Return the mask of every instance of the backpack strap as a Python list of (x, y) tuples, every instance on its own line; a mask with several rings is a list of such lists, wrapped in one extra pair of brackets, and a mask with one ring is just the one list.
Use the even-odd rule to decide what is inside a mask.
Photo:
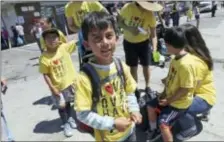
[(101, 87), (100, 78), (97, 72), (94, 67), (90, 64), (89, 63), (85, 63), (82, 67), (81, 70), (87, 75), (90, 80), (92, 88), (92, 109), (95, 113), (96, 111), (96, 106), (98, 101), (99, 101), (101, 94), (102, 96)]
[(118, 58), (114, 58), (115, 65), (117, 69), (118, 75), (121, 79), (121, 81), (124, 86), (125, 89), (126, 86), (126, 81), (124, 72), (122, 64), (120, 59)]

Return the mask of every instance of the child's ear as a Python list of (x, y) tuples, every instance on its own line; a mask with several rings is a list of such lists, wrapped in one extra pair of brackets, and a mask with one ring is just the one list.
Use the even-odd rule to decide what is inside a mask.
[(91, 48), (89, 46), (88, 42), (84, 40), (83, 43), (83, 45), (86, 49), (91, 50)]

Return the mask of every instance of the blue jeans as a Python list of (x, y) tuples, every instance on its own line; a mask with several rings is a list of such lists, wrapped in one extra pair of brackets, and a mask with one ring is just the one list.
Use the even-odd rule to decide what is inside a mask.
[[(3, 112), (3, 111), (2, 109), (1, 116), (1, 124), (2, 130), (1, 135), (2, 141), (14, 141), (14, 139), (10, 130), (8, 127), (7, 122), (5, 116)], [(7, 138), (5, 139), (7, 140), (3, 140), (3, 138)], [(4, 135), (4, 137), (3, 137), (2, 132)]]
[(209, 111), (209, 110), (213, 107), (206, 102), (206, 101), (199, 97), (195, 96), (191, 105), (188, 109), (187, 112), (188, 112), (193, 115), (197, 115), (198, 114), (203, 113), (203, 114)]

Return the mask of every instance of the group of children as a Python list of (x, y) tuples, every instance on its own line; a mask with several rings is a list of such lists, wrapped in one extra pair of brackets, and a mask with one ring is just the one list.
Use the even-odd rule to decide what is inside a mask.
[[(77, 127), (72, 115), (73, 108), (70, 103), (74, 101), (74, 108), (76, 112), (77, 119), (83, 123), (93, 128), (96, 141), (136, 141), (135, 128), (135, 124), (140, 124), (142, 120), (137, 100), (135, 96), (135, 92), (137, 85), (131, 74), (128, 66), (122, 62), (121, 64), (124, 76), (124, 82), (118, 75), (118, 71), (115, 63), (116, 59), (113, 57), (116, 47), (116, 43), (118, 39), (117, 24), (113, 16), (103, 10), (84, 14), (84, 18), (79, 27), (82, 32), (83, 38), (83, 45), (89, 50), (91, 50), (94, 56), (87, 64), (91, 65), (97, 73), (101, 81), (99, 85), (100, 95), (94, 110), (92, 106), (94, 101), (93, 94), (93, 90), (90, 77), (82, 70), (78, 73), (76, 72), (71, 58), (71, 54), (76, 48), (76, 44), (74, 40), (70, 42), (62, 41), (60, 31), (54, 28), (46, 28), (42, 34), (43, 42), (45, 48), (39, 60), (40, 64), (39, 70), (43, 74), (44, 78), (52, 93), (52, 97), (57, 107), (64, 126), (64, 132), (67, 137), (72, 136), (71, 129)], [(194, 26), (188, 24), (178, 27), (174, 27), (167, 30), (165, 34), (165, 40), (167, 47), (169, 53), (175, 56), (172, 60), (167, 78), (165, 80), (165, 87), (164, 91), (160, 97), (155, 99), (148, 103), (148, 108), (150, 131), (149, 140), (155, 139), (158, 134), (157, 126), (160, 128), (164, 141), (174, 141), (170, 129), (170, 124), (186, 111), (188, 111), (193, 114), (202, 113), (207, 111), (214, 105), (216, 100), (212, 74), (213, 64), (209, 51), (198, 29)], [(158, 125), (157, 124), (157, 116), (155, 108), (159, 108), (161, 111), (158, 118)]]

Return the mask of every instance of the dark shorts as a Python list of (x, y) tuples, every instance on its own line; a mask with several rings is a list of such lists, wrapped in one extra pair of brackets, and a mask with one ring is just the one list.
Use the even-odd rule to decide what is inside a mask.
[(123, 44), (125, 53), (126, 63), (129, 66), (138, 66), (138, 63), (140, 59), (140, 64), (143, 66), (147, 66), (151, 65), (151, 55), (152, 51), (149, 45), (149, 40), (146, 40), (142, 42), (138, 43), (131, 43), (125, 40), (124, 39)]
[(198, 20), (200, 19), (200, 15), (195, 15), (195, 19)]
[(154, 99), (149, 102), (148, 101), (148, 106), (156, 109), (160, 110), (159, 117), (158, 116), (158, 121), (159, 125), (173, 126), (172, 125), (172, 123), (176, 120), (182, 115), (186, 112), (186, 109), (178, 109), (171, 106), (165, 106), (167, 107), (160, 106), (157, 98)]
[[(74, 102), (75, 92), (75, 91), (72, 86), (70, 86), (65, 89), (60, 92), (62, 93), (65, 100), (65, 102)], [(55, 96), (56, 95), (52, 95), (52, 99), (53, 103), (56, 107), (59, 107), (60, 98)]]

